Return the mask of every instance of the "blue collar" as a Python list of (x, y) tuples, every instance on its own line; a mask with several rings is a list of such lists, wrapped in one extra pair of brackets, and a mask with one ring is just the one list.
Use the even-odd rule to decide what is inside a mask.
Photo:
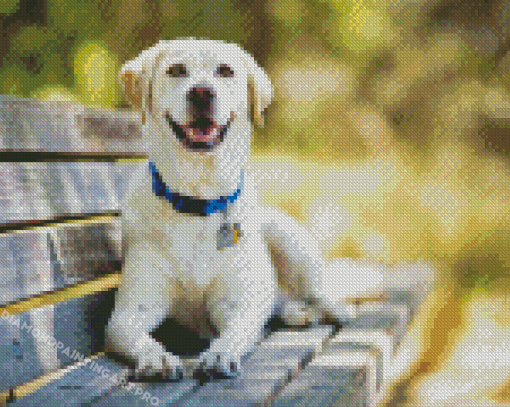
[(149, 161), (149, 168), (152, 172), (153, 190), (156, 196), (163, 197), (172, 204), (175, 210), (182, 213), (193, 214), (201, 216), (207, 216), (212, 213), (216, 213), (227, 209), (228, 203), (233, 203), (238, 197), (242, 191), (244, 180), (244, 171), (241, 169), (241, 178), (236, 192), (229, 196), (222, 196), (218, 199), (212, 199), (210, 200), (194, 198), (186, 196), (182, 196), (178, 193), (169, 191), (154, 164)]

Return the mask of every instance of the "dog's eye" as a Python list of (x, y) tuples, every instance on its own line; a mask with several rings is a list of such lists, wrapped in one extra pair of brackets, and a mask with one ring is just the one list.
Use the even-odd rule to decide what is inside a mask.
[(182, 64), (177, 64), (169, 67), (166, 73), (170, 76), (173, 77), (184, 77), (188, 74), (187, 73), (186, 67)]
[(234, 76), (234, 72), (228, 65), (222, 64), (218, 67), (217, 72), (217, 74), (222, 77), (232, 77)]

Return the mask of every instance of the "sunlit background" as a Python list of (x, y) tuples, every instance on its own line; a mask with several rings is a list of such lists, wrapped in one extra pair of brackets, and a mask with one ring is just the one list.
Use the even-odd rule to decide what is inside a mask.
[[(388, 264), (420, 260), (431, 262), (439, 270), (436, 285), (444, 290), (436, 296), (436, 319), (429, 322), (429, 337), (420, 378), (412, 384), (418, 403), (447, 402), (463, 396), (480, 403), (510, 402), (510, 318), (506, 301), (509, 284), (510, 190), (509, 150), (510, 146), (510, 2), (503, 0), (468, 1), (408, 0), (395, 1), (369, 0), (287, 0), (271, 1), (223, 0), (187, 1), (103, 0), (3, 0), (0, 4), (0, 93), (49, 100), (70, 100), (96, 107), (127, 107), (115, 78), (121, 64), (161, 39), (192, 36), (235, 42), (250, 51), (269, 74), (275, 89), (275, 99), (265, 115), (265, 128), (256, 130), (253, 145), (253, 166), (271, 166), (273, 176), (261, 182), (262, 197), (267, 204), (282, 208), (312, 230), (327, 258), (348, 257)], [(451, 304), (442, 309), (440, 300)]]

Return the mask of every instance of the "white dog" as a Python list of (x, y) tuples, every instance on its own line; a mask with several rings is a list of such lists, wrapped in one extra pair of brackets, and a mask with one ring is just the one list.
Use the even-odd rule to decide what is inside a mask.
[[(262, 113), (272, 99), (272, 83), (250, 55), (236, 45), (212, 40), (180, 39), (173, 41), (161, 41), (122, 67), (120, 78), (130, 102), (142, 111), (150, 162), (133, 175), (129, 195), (122, 210), (123, 238), (127, 245), (122, 283), (117, 294), (115, 309), (107, 329), (107, 343), (110, 348), (136, 362), (136, 375), (162, 375), (176, 380), (182, 373), (182, 362), (149, 335), (168, 315), (194, 327), (209, 323), (219, 334), (199, 359), (202, 371), (235, 376), (242, 359), (260, 338), (263, 326), (273, 313), (279, 287), (292, 299), (306, 301), (314, 313), (341, 320), (353, 317), (352, 312), (344, 303), (327, 300), (322, 291), (320, 277), (324, 266), (317, 244), (309, 233), (290, 217), (277, 211), (259, 206), (253, 178), (242, 170), (249, 157), (252, 123), (262, 125)], [(202, 322), (196, 324), (195, 315), (202, 316)]]

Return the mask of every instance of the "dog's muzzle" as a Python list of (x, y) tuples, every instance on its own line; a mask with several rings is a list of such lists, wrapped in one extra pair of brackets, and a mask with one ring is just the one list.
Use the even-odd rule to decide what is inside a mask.
[(184, 125), (177, 124), (167, 112), (166, 116), (167, 121), (178, 139), (183, 144), (185, 148), (196, 151), (209, 151), (213, 149), (223, 141), (229, 128), (231, 123), (234, 119), (234, 112), (231, 112), (231, 115), (226, 124), (221, 125), (209, 118), (200, 117), (188, 122)]
[(183, 125), (177, 124), (167, 112), (167, 120), (177, 137), (184, 145), (187, 149), (203, 151), (209, 151), (222, 142), (231, 123), (234, 118), (233, 111), (226, 124), (221, 125), (213, 120), (214, 114), (214, 102), (216, 95), (213, 89), (209, 87), (201, 87), (197, 86), (192, 88), (186, 97), (186, 102), (189, 109), (189, 115), (194, 119)]

